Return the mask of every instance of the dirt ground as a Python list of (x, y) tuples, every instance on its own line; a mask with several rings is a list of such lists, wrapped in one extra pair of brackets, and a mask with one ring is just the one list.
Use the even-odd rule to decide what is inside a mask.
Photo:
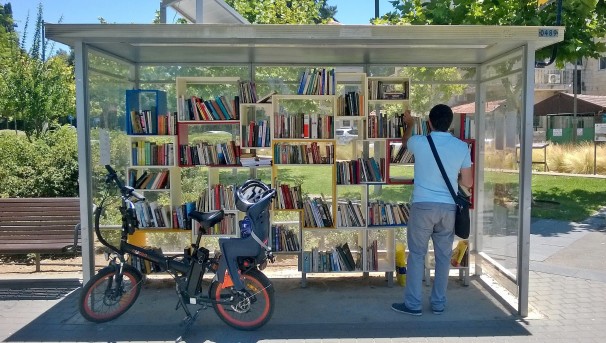
[[(65, 277), (81, 277), (82, 271), (82, 260), (81, 256), (72, 257), (60, 256), (42, 255), (40, 260), (41, 268), (41, 272), (36, 272), (34, 255), (0, 255), (0, 279), (27, 277), (54, 277), (58, 278)], [(297, 260), (296, 256), (292, 257), (279, 256), (275, 264), (270, 265), (268, 269), (275, 272), (284, 271), (296, 272), (297, 268)], [(96, 255), (95, 261), (96, 271), (102, 268), (108, 264), (103, 255)]]

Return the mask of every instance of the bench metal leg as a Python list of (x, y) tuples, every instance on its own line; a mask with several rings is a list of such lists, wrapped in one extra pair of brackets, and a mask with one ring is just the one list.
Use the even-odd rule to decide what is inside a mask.
[(41, 254), (37, 253), (35, 255), (36, 268), (36, 272), (40, 272), (41, 268), (40, 270), (40, 255)]

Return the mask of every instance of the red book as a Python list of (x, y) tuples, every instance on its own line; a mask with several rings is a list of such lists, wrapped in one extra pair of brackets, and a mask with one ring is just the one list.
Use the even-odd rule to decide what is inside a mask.
[(172, 227), (174, 228), (179, 228), (178, 221), (176, 210), (173, 210), (172, 213)]
[(220, 185), (216, 185), (214, 186), (215, 200), (215, 208), (213, 209), (217, 210), (221, 209), (220, 194)]
[(249, 124), (248, 135), (248, 139), (247, 146), (249, 147), (253, 147), (254, 145), (254, 134), (255, 122), (253, 121), (252, 120)]

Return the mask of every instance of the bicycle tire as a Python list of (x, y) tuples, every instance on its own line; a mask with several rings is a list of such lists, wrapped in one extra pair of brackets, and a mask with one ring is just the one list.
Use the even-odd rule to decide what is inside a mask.
[[(274, 288), (270, 281), (263, 273), (255, 269), (253, 269), (241, 274), (242, 280), (246, 288), (254, 297), (254, 301), (243, 300), (237, 305), (226, 305), (213, 303), (213, 307), (218, 316), (228, 325), (237, 329), (247, 331), (254, 330), (266, 324), (272, 317), (275, 305), (274, 294)], [(210, 291), (210, 295), (211, 299), (219, 301), (233, 295), (233, 287), (225, 287), (216, 280), (211, 286)]]
[(80, 295), (79, 304), (79, 309), (82, 316), (86, 319), (92, 322), (99, 323), (110, 321), (117, 318), (127, 311), (135, 302), (140, 293), (142, 277), (139, 271), (130, 265), (124, 265), (123, 274), (122, 286), (119, 291), (115, 286), (114, 278), (118, 267), (112, 265), (102, 269), (84, 286)]

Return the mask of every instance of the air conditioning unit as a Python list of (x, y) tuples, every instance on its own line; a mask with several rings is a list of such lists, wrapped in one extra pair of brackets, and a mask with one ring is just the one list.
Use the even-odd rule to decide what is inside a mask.
[(560, 84), (561, 82), (561, 75), (559, 74), (548, 74), (547, 83), (552, 84)]

